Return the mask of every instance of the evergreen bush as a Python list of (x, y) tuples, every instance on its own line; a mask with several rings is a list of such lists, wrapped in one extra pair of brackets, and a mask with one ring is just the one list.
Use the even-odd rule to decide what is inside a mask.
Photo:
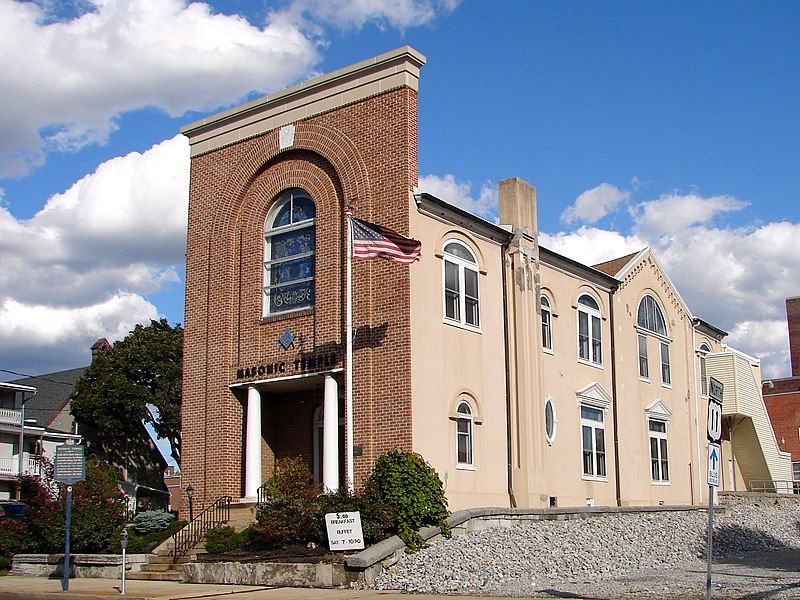
[(151, 511), (143, 511), (136, 514), (133, 520), (134, 525), (134, 529), (138, 535), (143, 536), (153, 532), (163, 531), (168, 528), (170, 524), (175, 518), (173, 514), (162, 510), (153, 510)]
[(239, 549), (247, 545), (250, 540), (249, 530), (247, 529), (241, 532), (237, 532), (233, 527), (226, 526), (211, 530), (206, 533), (206, 551), (210, 554), (220, 554)]

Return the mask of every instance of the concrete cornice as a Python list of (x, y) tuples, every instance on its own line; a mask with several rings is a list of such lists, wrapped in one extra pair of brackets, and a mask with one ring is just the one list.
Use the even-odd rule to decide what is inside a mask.
[(408, 45), (330, 73), (313, 78), (291, 87), (202, 119), (181, 128), (181, 133), (189, 138), (192, 157), (334, 109), (392, 89), (405, 86), (418, 90), (419, 69), (426, 63), (426, 57)]

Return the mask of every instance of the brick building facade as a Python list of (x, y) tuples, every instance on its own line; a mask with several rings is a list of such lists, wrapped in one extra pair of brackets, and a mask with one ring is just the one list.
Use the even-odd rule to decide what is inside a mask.
[(794, 482), (800, 482), (800, 297), (792, 297), (785, 300), (789, 337), (789, 343), (791, 367), (791, 376), (784, 378), (775, 378), (764, 382), (762, 387), (764, 398), (774, 430), (782, 450), (791, 453)]
[[(539, 247), (535, 188), (516, 178), (499, 182), (500, 225), (488, 222), (427, 194), (417, 194), (417, 83), (425, 57), (406, 46), (186, 126), (192, 155), (187, 247), (181, 484), (192, 485), (197, 508), (224, 495), (251, 502), (280, 457), (304, 457), (325, 489), (363, 484), (377, 455), (396, 447), (421, 453), (440, 474), (452, 509), (470, 506), (614, 505), (704, 503), (705, 393), (698, 374), (706, 370), (747, 382), (747, 414), (736, 420), (739, 433), (722, 444), (731, 487), (753, 478), (773, 478), (789, 459), (777, 450), (756, 382), (758, 362), (721, 344), (724, 333), (694, 317), (649, 249), (591, 268)], [(352, 262), (353, 332), (352, 386), (346, 386), (346, 214), (422, 241), (421, 260), (409, 266), (378, 259)], [(735, 418), (743, 404), (729, 385), (728, 417)], [(757, 461), (746, 461), (742, 453), (760, 453)]]

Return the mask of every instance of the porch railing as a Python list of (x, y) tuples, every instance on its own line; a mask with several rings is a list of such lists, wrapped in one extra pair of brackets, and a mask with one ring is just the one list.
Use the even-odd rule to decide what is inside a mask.
[(800, 494), (800, 481), (782, 480), (750, 480), (748, 487), (750, 492), (769, 493)]
[(205, 509), (183, 528), (173, 536), (172, 558), (174, 563), (188, 553), (203, 537), (208, 531), (228, 522), (230, 518), (230, 514), (232, 498), (228, 496), (223, 496)]
[(5, 409), (0, 409), (0, 423), (14, 425), (20, 425), (22, 421), (21, 418), (21, 410)]
[[(7, 476), (11, 476), (15, 477), (19, 475), (19, 455), (16, 456), (0, 458), (0, 475)], [(23, 455), (23, 474), (41, 475), (41, 465), (38, 456), (25, 453)]]

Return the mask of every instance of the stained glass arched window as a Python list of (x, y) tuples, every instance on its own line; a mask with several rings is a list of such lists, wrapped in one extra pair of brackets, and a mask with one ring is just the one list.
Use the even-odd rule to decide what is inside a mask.
[(309, 195), (301, 189), (293, 189), (284, 193), (275, 204), (268, 216), (265, 224), (264, 245), (263, 312), (265, 316), (314, 306), (315, 205)]

